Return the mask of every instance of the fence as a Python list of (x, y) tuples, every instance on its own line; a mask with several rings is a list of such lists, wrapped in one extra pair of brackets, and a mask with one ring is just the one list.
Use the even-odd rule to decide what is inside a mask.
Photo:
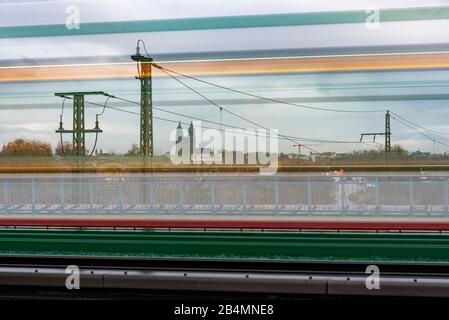
[(340, 177), (319, 175), (315, 176), (286, 175), (270, 176), (197, 176), (143, 175), (122, 177), (72, 177), (0, 178), (0, 214), (14, 213), (51, 214), (152, 214), (174, 213), (185, 214), (193, 213), (222, 214), (231, 213), (290, 214), (391, 215), (397, 214), (424, 215), (449, 215), (448, 206), (448, 176), (344, 176)]

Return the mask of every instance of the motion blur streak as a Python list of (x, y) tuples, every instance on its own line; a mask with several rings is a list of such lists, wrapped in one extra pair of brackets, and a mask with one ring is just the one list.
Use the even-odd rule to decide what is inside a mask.
[[(167, 63), (157, 62), (166, 67), (193, 76), (236, 75), (243, 75), (301, 73), (342, 72), (370, 71), (407, 70), (443, 69), (449, 68), (449, 53), (436, 53), (434, 54), (413, 54), (379, 55), (348, 56), (334, 57), (302, 57), (279, 59), (235, 60), (230, 61), (172, 62)], [(73, 65), (13, 67), (0, 67), (0, 82), (40, 81), (63, 80), (103, 79), (124, 78), (130, 79), (135, 77), (137, 67), (132, 63), (85, 65)], [(154, 77), (162, 77), (166, 76), (155, 68)]]
[[(83, 28), (75, 29), (69, 29), (63, 24), (44, 25), (0, 26), (0, 38), (44, 37), (55, 36), (67, 36), (127, 33), (181, 31), (192, 30), (205, 30), (218, 29), (241, 28), (275, 27), (290, 26), (334, 24), (358, 24), (365, 23), (368, 13), (364, 10), (338, 11), (307, 12), (280, 14), (249, 15), (172, 19), (163, 19), (136, 21), (124, 21), (83, 23)], [(381, 9), (379, 16), (380, 22), (435, 20), (445, 19), (449, 18), (449, 8), (442, 6), (436, 7), (424, 7)]]

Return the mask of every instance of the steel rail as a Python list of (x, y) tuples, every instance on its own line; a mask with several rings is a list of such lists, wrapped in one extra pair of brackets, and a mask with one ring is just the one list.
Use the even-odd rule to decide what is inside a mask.
[(315, 295), (329, 296), (342, 295), (393, 296), (425, 297), (449, 297), (449, 265), (418, 264), (383, 264), (377, 265), (381, 271), (381, 290), (368, 290), (365, 284), (367, 276), (365, 272), (366, 265), (358, 263), (277, 263), (266, 261), (171, 260), (136, 260), (59, 258), (43, 257), (36, 258), (24, 257), (11, 257), (1, 256), (0, 261), (0, 281), (3, 288), (19, 287), (64, 288), (67, 276), (66, 265), (77, 265), (80, 269), (80, 284), (85, 295), (91, 289), (100, 289), (106, 292), (116, 289), (133, 290), (187, 290), (196, 291), (261, 293)]

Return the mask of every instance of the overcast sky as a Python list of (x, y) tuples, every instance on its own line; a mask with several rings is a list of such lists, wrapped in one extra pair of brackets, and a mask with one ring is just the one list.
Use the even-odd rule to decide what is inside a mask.
[[(153, 54), (190, 53), (209, 51), (236, 51), (339, 47), (349, 48), (360, 46), (448, 44), (449, 21), (396, 22), (382, 23), (380, 30), (369, 30), (360, 24), (350, 24), (246, 29), (213, 30), (84, 36), (0, 39), (0, 60), (8, 60), (12, 57), (21, 59), (99, 57), (115, 55), (123, 56), (132, 53), (137, 38), (144, 38)], [(308, 1), (237, 0), (217, 1), (206, 0), (180, 1), (171, 0), (99, 1), (0, 1), (0, 26), (15, 26), (65, 23), (65, 9), (70, 3), (79, 6), (81, 23), (91, 22), (159, 19), (340, 10), (362, 10), (374, 6), (386, 8), (422, 6), (424, 1), (359, 1), (312, 0)], [(390, 94), (444, 94), (449, 84), (449, 71), (424, 71), (419, 72), (398, 72), (280, 75), (252, 77), (213, 77), (214, 82), (237, 88), (244, 88), (258, 94), (280, 98), (331, 97)], [(17, 137), (42, 139), (57, 144), (58, 137), (54, 132), (58, 124), (61, 100), (52, 96), (55, 91), (102, 90), (138, 101), (138, 83), (133, 80), (97, 81), (0, 84), (0, 144)], [(225, 106), (266, 126), (279, 129), (281, 133), (297, 136), (324, 139), (358, 140), (360, 132), (383, 131), (383, 115), (345, 115), (314, 112), (270, 104), (233, 103)], [(312, 105), (347, 108), (389, 108), (427, 127), (449, 132), (449, 115), (448, 100), (428, 100), (415, 101), (345, 101), (318, 103)], [(137, 116), (107, 111), (102, 119), (103, 132), (98, 146), (105, 151), (125, 152), (130, 144), (138, 142), (138, 120)], [(178, 105), (166, 108), (217, 121), (219, 117), (216, 107), (206, 105), (195, 95), (169, 80), (156, 79), (154, 85), (154, 105), (175, 98), (179, 100), (198, 100), (198, 105)], [(411, 150), (432, 151), (433, 142), (393, 122), (393, 142), (402, 144)], [(176, 125), (155, 120), (155, 148), (161, 154), (169, 149), (169, 133)], [(240, 98), (197, 83), (195, 88), (207, 93), (210, 98), (223, 100)], [(313, 148), (323, 151), (344, 151), (367, 146), (321, 144)], [(252, 126), (226, 114), (223, 122), (248, 127)], [(88, 109), (85, 126), (92, 127), (97, 109)], [(292, 142), (281, 142), (281, 151), (293, 152)], [(449, 5), (449, 1), (425, 1), (426, 6)], [(155, 112), (159, 116), (164, 116), (173, 120), (188, 120)], [(449, 151), (439, 145), (436, 151)], [(64, 123), (70, 124), (71, 119), (68, 115)], [(447, 142), (443, 136), (437, 138)], [(90, 136), (88, 144), (93, 142)]]

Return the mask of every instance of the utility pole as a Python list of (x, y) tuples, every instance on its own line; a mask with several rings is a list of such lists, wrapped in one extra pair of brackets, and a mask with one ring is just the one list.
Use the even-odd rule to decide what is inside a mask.
[(391, 152), (391, 133), (390, 116), (390, 112), (388, 109), (385, 115), (385, 151), (387, 155)]
[(310, 146), (316, 146), (316, 144), (301, 144), (297, 143), (299, 144), (295, 144), (291, 145), (294, 147), (298, 147), (298, 158), (301, 159), (301, 147), (306, 147), (307, 149), (314, 150), (310, 148), (307, 147)]
[(103, 131), (99, 128), (98, 115), (97, 116), (95, 124), (95, 128), (91, 129), (85, 129), (85, 114), (84, 95), (102, 95), (107, 96), (109, 95), (101, 91), (97, 91), (93, 92), (71, 92), (55, 93), (55, 95), (66, 99), (73, 99), (73, 128), (68, 130), (64, 129), (63, 124), (62, 113), (60, 119), (59, 128), (55, 131), (61, 135), (61, 144), (62, 144), (62, 134), (68, 133), (72, 133), (72, 137), (73, 151), (75, 156), (85, 156), (85, 133), (100, 133)]
[(298, 147), (298, 156), (300, 159), (301, 155), (301, 148), (302, 144), (293, 144), (293, 147)]
[(139, 75), (135, 78), (140, 80), (141, 89), (140, 110), (140, 154), (145, 157), (152, 157), (154, 153), (153, 142), (153, 127), (152, 92), (152, 66), (153, 60), (151, 57), (143, 56), (140, 52), (140, 44), (141, 40), (137, 42), (136, 54), (131, 56), (132, 60), (137, 62)]
[(360, 143), (361, 141), (362, 143), (364, 135), (365, 136), (373, 136), (373, 142), (375, 142), (376, 136), (385, 136), (385, 144), (384, 148), (387, 158), (391, 151), (391, 123), (390, 119), (391, 119), (389, 110), (387, 110), (385, 116), (385, 132), (364, 133), (361, 133)]

